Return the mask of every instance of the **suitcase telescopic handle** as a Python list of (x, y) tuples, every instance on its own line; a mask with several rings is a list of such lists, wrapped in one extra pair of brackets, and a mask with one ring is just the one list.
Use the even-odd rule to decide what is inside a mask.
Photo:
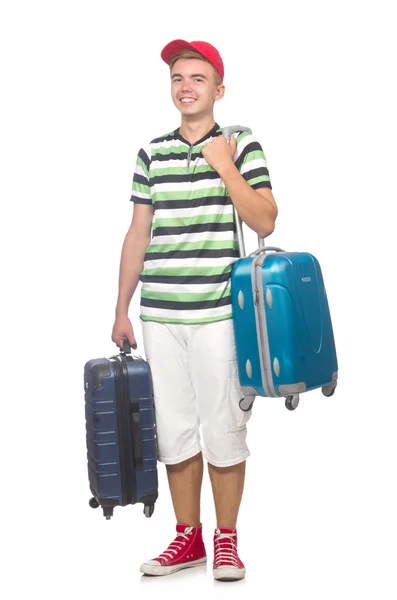
[(252, 130), (250, 128), (242, 126), (237, 125), (233, 125), (231, 126), (227, 126), (222, 129), (222, 133), (228, 142), (233, 133), (240, 132), (247, 132), (252, 134)]
[[(240, 257), (245, 257), (246, 255), (244, 238), (243, 231), (242, 220), (234, 206), (234, 212), (236, 225), (237, 235), (239, 246)], [(233, 125), (222, 128), (222, 133), (228, 142), (232, 134), (238, 132), (245, 132), (252, 133), (251, 129), (247, 127), (237, 125)], [(265, 244), (264, 239), (258, 235), (258, 242), (259, 248), (264, 248)]]

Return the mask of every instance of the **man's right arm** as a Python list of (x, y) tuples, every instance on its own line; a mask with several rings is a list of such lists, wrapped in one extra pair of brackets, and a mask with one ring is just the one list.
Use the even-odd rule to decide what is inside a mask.
[(127, 337), (132, 345), (136, 345), (132, 327), (128, 317), (128, 310), (130, 302), (137, 287), (139, 282), (139, 277), (143, 269), (144, 257), (151, 240), (151, 233), (153, 218), (153, 207), (150, 205), (135, 203), (134, 208), (133, 215), (131, 224), (125, 238), (122, 249), (119, 276), (119, 286), (118, 297), (116, 307), (116, 318), (112, 334), (112, 340), (120, 347), (122, 347), (122, 338)]

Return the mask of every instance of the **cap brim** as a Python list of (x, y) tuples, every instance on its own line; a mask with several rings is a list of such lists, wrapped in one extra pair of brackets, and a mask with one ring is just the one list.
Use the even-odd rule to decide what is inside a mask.
[(169, 66), (171, 59), (171, 57), (175, 54), (184, 50), (190, 50), (195, 52), (199, 52), (192, 44), (184, 40), (179, 40), (179, 39), (171, 42), (164, 47), (161, 53), (161, 57)]

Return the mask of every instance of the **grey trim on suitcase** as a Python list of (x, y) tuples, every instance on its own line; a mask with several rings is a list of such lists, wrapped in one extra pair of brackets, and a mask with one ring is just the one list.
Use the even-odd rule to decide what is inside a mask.
[(258, 394), (256, 389), (252, 387), (246, 386), (242, 387), (241, 388), (241, 389), (245, 397), (252, 396), (257, 396)]
[(334, 373), (333, 373), (332, 377), (332, 381), (337, 381), (338, 377), (338, 371)]
[(306, 391), (306, 385), (303, 381), (299, 383), (279, 386), (278, 390), (282, 396), (287, 396), (287, 395), (303, 393)]
[[(270, 357), (270, 353), (267, 329), (265, 307), (265, 301), (261, 277), (262, 271), (262, 266), (258, 267), (255, 257), (252, 262), (251, 281), (252, 281), (254, 305), (258, 345), (261, 369), (262, 381), (265, 392), (268, 397), (278, 397), (273, 384), (271, 373), (269, 375), (269, 367), (271, 370)], [(259, 309), (263, 306), (263, 313)]]
[(256, 327), (258, 348), (260, 363), (261, 374), (262, 384), (266, 395), (269, 396), (270, 392), (268, 385), (267, 378), (265, 372), (265, 367), (263, 363), (263, 355), (261, 345), (261, 333), (260, 335), (261, 326), (259, 322), (259, 319), (257, 307), (257, 290), (255, 278), (255, 259), (253, 259), (251, 266), (251, 280), (253, 299), (254, 303), (255, 319), (255, 323)]

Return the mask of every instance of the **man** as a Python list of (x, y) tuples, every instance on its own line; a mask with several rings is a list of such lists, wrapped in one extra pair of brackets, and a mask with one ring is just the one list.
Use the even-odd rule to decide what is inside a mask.
[(142, 283), (141, 302), (141, 319), (145, 352), (152, 371), (157, 425), (158, 459), (165, 464), (177, 523), (177, 536), (164, 553), (140, 566), (143, 574), (164, 575), (207, 562), (200, 519), (200, 493), (203, 474), (203, 459), (199, 430), (200, 425), (216, 509), (217, 523), (214, 536), (214, 578), (224, 580), (236, 580), (245, 577), (245, 567), (238, 555), (236, 523), (244, 486), (245, 462), (249, 454), (246, 442), (246, 423), (250, 415), (239, 408), (239, 402), (243, 395), (239, 386), (231, 309), (230, 278), (233, 263), (239, 256), (233, 212), (233, 203), (244, 222), (262, 237), (270, 235), (274, 229), (277, 212), (262, 148), (251, 134), (241, 133), (231, 137), (229, 144), (214, 120), (214, 103), (222, 99), (225, 92), (223, 62), (216, 48), (205, 42), (175, 40), (163, 48), (161, 57), (170, 66), (172, 99), (182, 118), (180, 128), (154, 140), (139, 151), (132, 188), (133, 218), (122, 248), (118, 299), (112, 339), (121, 348), (124, 335), (136, 347), (133, 329), (128, 316), (129, 303), (140, 279)]

